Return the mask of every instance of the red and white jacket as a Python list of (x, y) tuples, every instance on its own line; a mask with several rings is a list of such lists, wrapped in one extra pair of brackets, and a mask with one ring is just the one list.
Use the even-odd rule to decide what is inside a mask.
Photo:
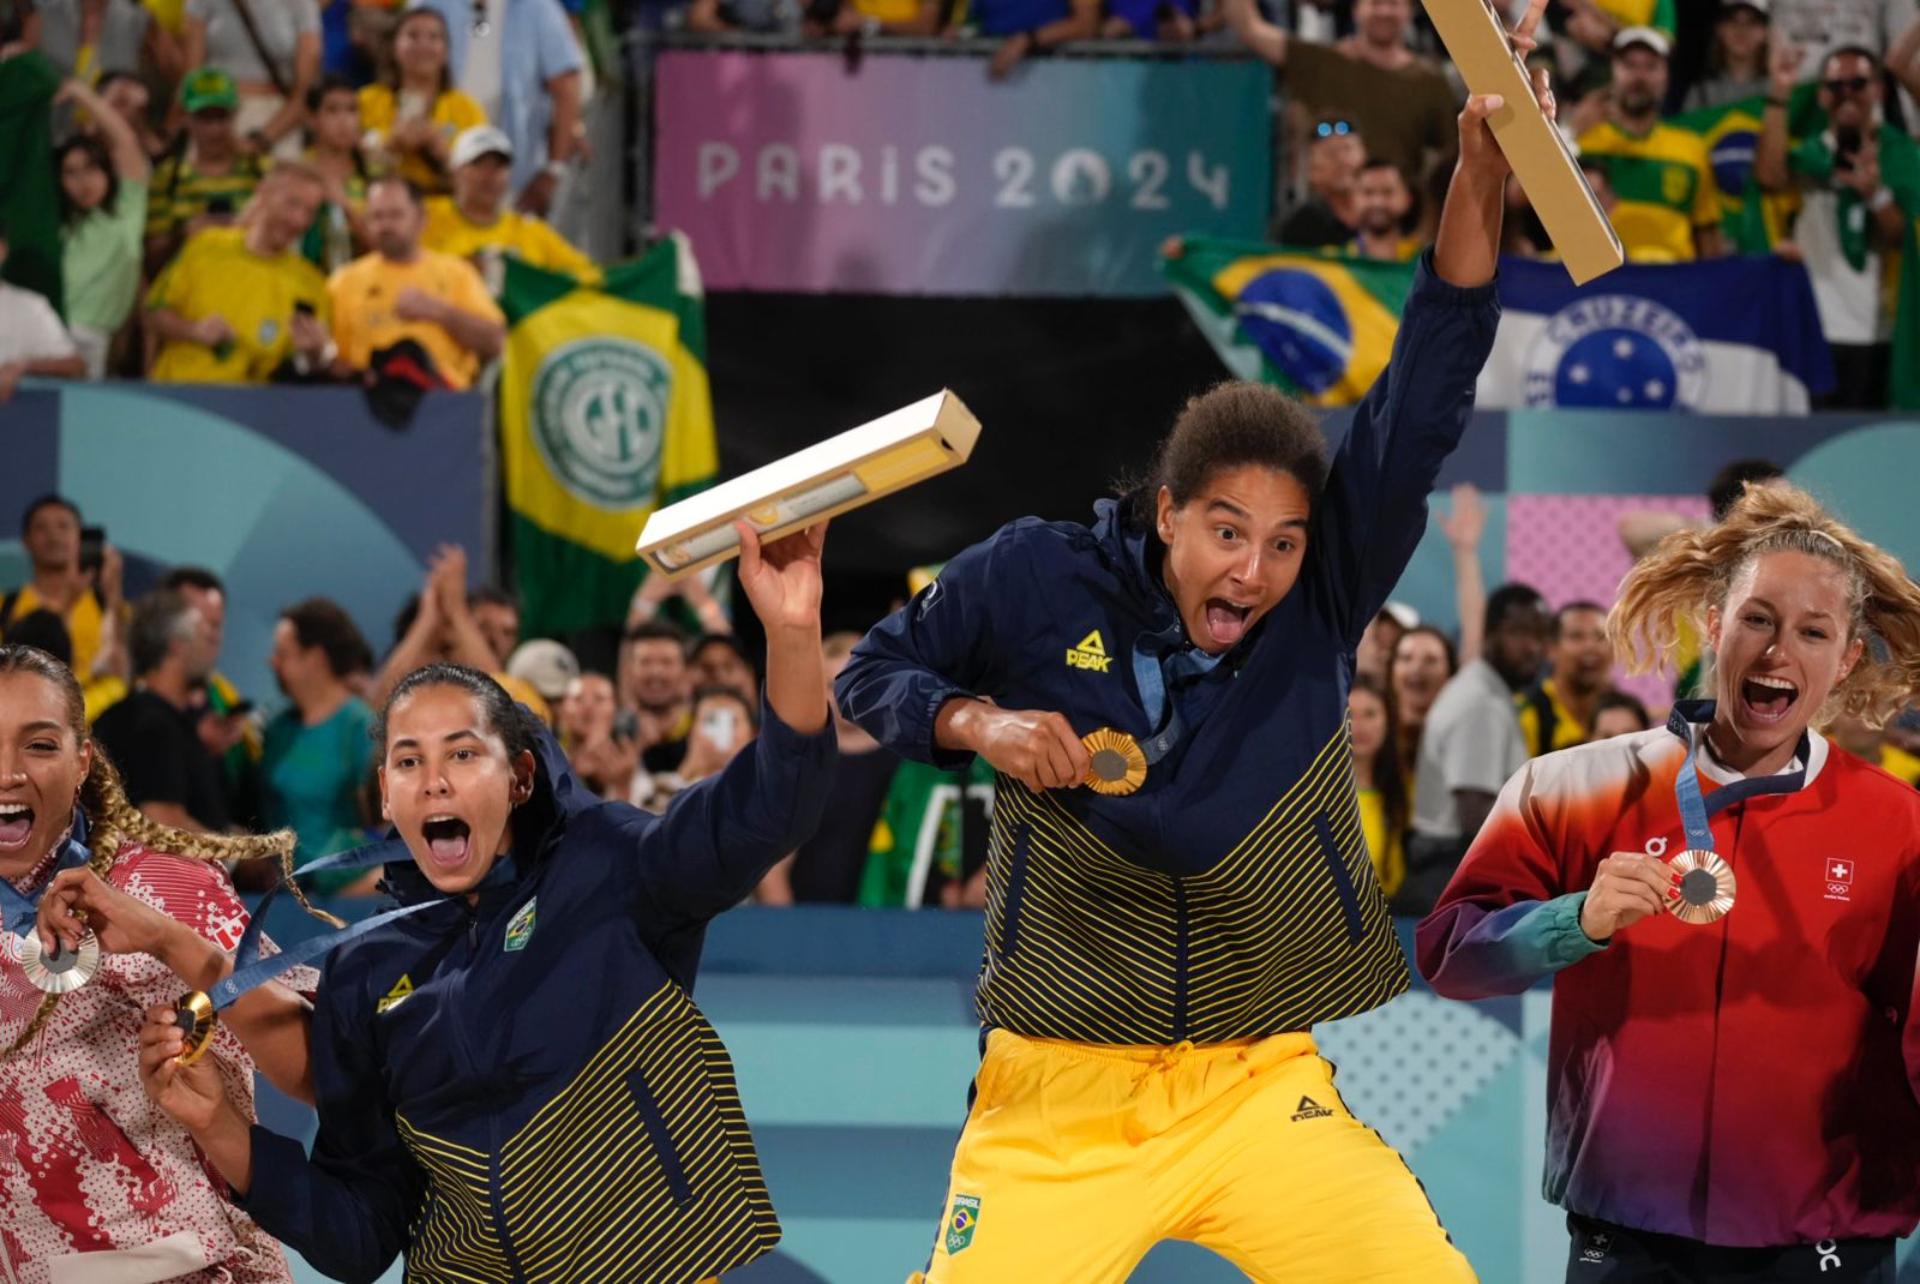
[[(0, 1284), (137, 1284), (177, 1279), (194, 1284), (272, 1284), (292, 1279), (280, 1247), (226, 1199), (224, 1186), (184, 1129), (148, 1099), (138, 1077), (137, 1042), (146, 1007), (177, 1002), (184, 988), (166, 967), (147, 955), (106, 955), (91, 982), (63, 996), (35, 1040), (0, 1063)], [(237, 946), (249, 916), (218, 865), (124, 846), (108, 877), (114, 886), (181, 921), (229, 952)], [(27, 981), (17, 958), (19, 938), (0, 932), (0, 1048), (11, 1046), (31, 1021), (45, 995)], [(232, 1101), (252, 1114), (254, 1064), (235, 1038), (222, 1027), (212, 1047)]]

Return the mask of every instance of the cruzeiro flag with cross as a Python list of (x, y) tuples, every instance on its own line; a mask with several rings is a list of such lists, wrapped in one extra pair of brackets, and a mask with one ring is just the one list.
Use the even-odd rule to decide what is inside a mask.
[(581, 286), (575, 279), (507, 260), (500, 301), (510, 324), (499, 389), (501, 457), (509, 515), (506, 538), (520, 592), (525, 636), (565, 636), (582, 628), (620, 624), (646, 569), (633, 550), (649, 513), (713, 484), (719, 463), (707, 372), (703, 295), (691, 248), (677, 232), (631, 262), (610, 268), (600, 289)]

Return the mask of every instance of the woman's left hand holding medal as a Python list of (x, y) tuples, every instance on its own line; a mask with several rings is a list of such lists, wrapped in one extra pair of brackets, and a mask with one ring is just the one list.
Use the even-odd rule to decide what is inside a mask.
[(196, 1135), (212, 1127), (229, 1105), (223, 1080), (211, 1056), (186, 1063), (181, 1059), (187, 1050), (184, 1034), (176, 1022), (173, 1008), (159, 1006), (147, 1009), (139, 1038), (139, 1069), (141, 1081), (150, 1099), (171, 1117)]

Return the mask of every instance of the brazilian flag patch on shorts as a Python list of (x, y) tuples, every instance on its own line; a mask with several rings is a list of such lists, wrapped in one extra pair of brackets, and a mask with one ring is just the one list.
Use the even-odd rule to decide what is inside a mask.
[(949, 1255), (958, 1254), (970, 1245), (979, 1221), (981, 1201), (978, 1197), (956, 1193), (946, 1227), (945, 1246)]

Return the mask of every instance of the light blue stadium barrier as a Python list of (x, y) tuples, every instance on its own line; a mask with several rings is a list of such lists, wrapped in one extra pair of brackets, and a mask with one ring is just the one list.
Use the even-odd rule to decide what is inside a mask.
[[(778, 1252), (728, 1278), (746, 1284), (899, 1282), (924, 1263), (932, 1241), (979, 1044), (969, 994), (982, 943), (979, 914), (806, 907), (788, 910), (744, 908), (713, 924), (695, 996), (729, 1045), (785, 1235)], [(1487, 1284), (1530, 1284), (1562, 1278), (1566, 1241), (1561, 1215), (1540, 1198), (1548, 991), (1472, 1005), (1442, 1001), (1416, 983), (1413, 992), (1374, 1012), (1315, 1031), (1348, 1104), (1406, 1156), (1452, 1234)], [(1149, 1256), (1133, 1277), (1142, 1284), (1210, 1284), (1242, 1278), (1223, 1261), (1191, 1245), (1164, 1244)], [(306, 1137), (310, 1116), (283, 1101), (262, 1100), (268, 1124)], [(269, 929), (284, 941), (312, 931), (293, 905), (275, 905)], [(334, 909), (365, 913), (366, 903), (335, 903)]]

